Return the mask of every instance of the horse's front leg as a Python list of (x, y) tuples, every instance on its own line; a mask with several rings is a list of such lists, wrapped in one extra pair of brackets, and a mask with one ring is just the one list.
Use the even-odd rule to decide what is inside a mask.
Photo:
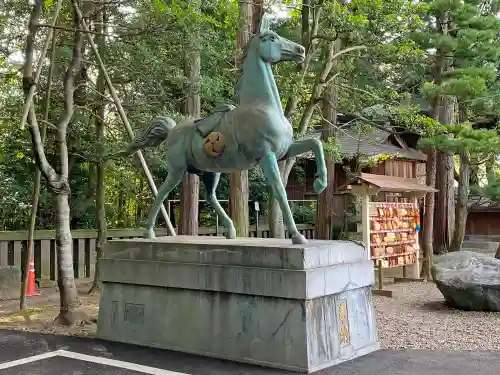
[(284, 221), (288, 231), (291, 235), (293, 244), (304, 244), (308, 242), (303, 235), (299, 233), (295, 224), (292, 213), (289, 206), (286, 191), (282, 181), (276, 157), (274, 153), (271, 153), (261, 159), (260, 164), (268, 183), (272, 189), (274, 198), (277, 199), (283, 214)]
[(322, 142), (316, 139), (306, 139), (302, 140), (293, 142), (284, 158), (282, 159), (287, 159), (309, 152), (313, 152), (315, 156), (316, 166), (317, 172), (315, 176), (316, 178), (313, 185), (315, 192), (319, 194), (327, 187), (327, 170), (325, 162), (323, 147)]

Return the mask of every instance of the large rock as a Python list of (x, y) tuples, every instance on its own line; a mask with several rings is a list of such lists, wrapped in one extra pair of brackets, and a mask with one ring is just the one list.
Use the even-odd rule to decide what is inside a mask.
[(19, 298), (20, 294), (21, 282), (21, 271), (19, 267), (13, 266), (0, 266), (0, 299), (4, 299)]
[(432, 268), (432, 276), (439, 290), (440, 290), (447, 302), (458, 308), (466, 310), (485, 311), (500, 311), (500, 260), (494, 258), (483, 254), (467, 251), (460, 251), (447, 254), (437, 258), (435, 263)]

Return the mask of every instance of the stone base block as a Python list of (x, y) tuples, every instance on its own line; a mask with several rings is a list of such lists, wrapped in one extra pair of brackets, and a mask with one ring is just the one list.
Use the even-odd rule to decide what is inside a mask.
[(21, 289), (21, 268), (14, 266), (0, 266), (0, 299), (4, 299), (19, 298)]
[(103, 284), (97, 334), (100, 338), (179, 351), (309, 373), (346, 361), (379, 349), (371, 297), (371, 287), (374, 283), (373, 263), (365, 259), (364, 248), (352, 242), (336, 241), (311, 241), (306, 245), (291, 245), (288, 241), (271, 239), (248, 239), (229, 240), (218, 238), (188, 237), (179, 236), (148, 240), (116, 240), (108, 243), (101, 265)]

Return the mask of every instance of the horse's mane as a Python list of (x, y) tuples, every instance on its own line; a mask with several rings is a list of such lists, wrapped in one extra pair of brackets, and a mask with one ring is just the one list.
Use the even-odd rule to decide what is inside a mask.
[(245, 60), (247, 57), (252, 41), (259, 35), (258, 33), (253, 35), (245, 45), (243, 48), (241, 55), (238, 60), (239, 70), (239, 76), (236, 83), (235, 90), (236, 96), (239, 96), (240, 91), (243, 79), (244, 72), (243, 69), (243, 64)]

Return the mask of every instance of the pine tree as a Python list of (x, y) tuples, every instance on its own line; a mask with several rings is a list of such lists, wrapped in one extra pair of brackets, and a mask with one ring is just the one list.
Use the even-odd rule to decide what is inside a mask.
[[(423, 141), (425, 145), (434, 147), (440, 151), (458, 155), (460, 168), (458, 182), (458, 193), (455, 214), (455, 227), (450, 247), (452, 251), (460, 249), (464, 236), (467, 217), (467, 205), (469, 192), (471, 165), (486, 162), (484, 155), (493, 155), (499, 143), (497, 132), (493, 130), (476, 129), (470, 124), (474, 119), (491, 111), (491, 97), (496, 97), (496, 68), (500, 60), (500, 49), (495, 47), (497, 36), (500, 32), (500, 23), (493, 14), (498, 11), (499, 1), (479, 1), (437, 0), (428, 3), (428, 15), (437, 22), (434, 30), (420, 35), (422, 43), (430, 47), (434, 44), (436, 50), (433, 61), (434, 73), (433, 81), (425, 84), (422, 93), (432, 100), (436, 118), (445, 124), (446, 132)], [(444, 103), (456, 102), (458, 110), (458, 124), (446, 124), (442, 112), (448, 110), (440, 104)]]

